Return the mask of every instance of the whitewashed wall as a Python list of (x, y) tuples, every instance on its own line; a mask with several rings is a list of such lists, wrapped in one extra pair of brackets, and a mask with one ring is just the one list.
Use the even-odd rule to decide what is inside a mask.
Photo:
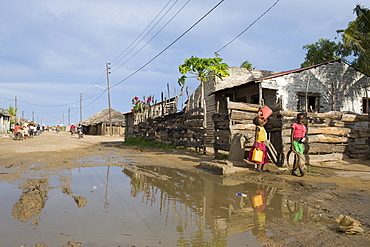
[[(335, 62), (302, 71), (281, 76), (263, 81), (262, 88), (277, 89), (277, 98), (281, 97), (283, 109), (297, 111), (298, 101), (297, 92), (305, 93), (307, 87), (309, 93), (319, 94), (319, 109), (316, 109), (320, 112), (337, 111), (347, 111), (362, 114), (362, 98), (366, 96), (365, 86), (370, 84), (369, 78), (352, 67), (342, 62)], [(370, 87), (368, 87), (368, 98), (370, 94)]]

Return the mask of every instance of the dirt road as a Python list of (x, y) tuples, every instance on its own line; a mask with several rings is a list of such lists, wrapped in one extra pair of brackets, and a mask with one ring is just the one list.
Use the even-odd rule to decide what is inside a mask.
[[(268, 226), (269, 230), (276, 233), (273, 237), (261, 240), (261, 244), (272, 246), (331, 246), (335, 245), (348, 246), (370, 246), (369, 234), (351, 236), (336, 233), (334, 219), (341, 215), (348, 215), (361, 222), (366, 232), (370, 230), (370, 160), (353, 160), (320, 164), (311, 164), (307, 173), (304, 177), (293, 177), (287, 172), (271, 164), (266, 165), (270, 173), (257, 173), (246, 169), (242, 171), (228, 176), (234, 179), (246, 181), (250, 180), (274, 186), (281, 188), (281, 192), (301, 203), (317, 210), (330, 223), (320, 228), (307, 226), (293, 227), (277, 220)], [(139, 163), (189, 169), (194, 169), (202, 161), (211, 161), (213, 157), (211, 154), (205, 155), (187, 151), (170, 151), (125, 147), (120, 144), (124, 141), (122, 137), (97, 136), (86, 136), (82, 140), (65, 132), (46, 132), (41, 135), (21, 141), (16, 141), (10, 138), (0, 137), (1, 162), (0, 167), (0, 181), (6, 181), (27, 180), (27, 173), (22, 172), (37, 164), (37, 169), (53, 171), (54, 170), (71, 169), (81, 166), (87, 166), (95, 164), (83, 164), (76, 162), (79, 158), (107, 152), (118, 153), (129, 157)], [(308, 243), (309, 239), (313, 239), (320, 238), (316, 243)], [(300, 232), (299, 236), (292, 237), (292, 231)]]

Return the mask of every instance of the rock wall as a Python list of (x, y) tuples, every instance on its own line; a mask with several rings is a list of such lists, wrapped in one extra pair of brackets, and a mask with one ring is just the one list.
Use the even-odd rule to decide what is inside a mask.
[(204, 120), (203, 108), (194, 108), (194, 109), (184, 112), (166, 115), (165, 117), (148, 118), (144, 121), (138, 124), (133, 126), (131, 134), (129, 137), (141, 137), (146, 140), (186, 147), (191, 147), (201, 151), (205, 149), (204, 141), (205, 143), (205, 130), (203, 126), (203, 118)]
[[(326, 113), (308, 113), (306, 122), (308, 142), (305, 146), (306, 160), (314, 162), (340, 160), (347, 156), (351, 158), (370, 158), (370, 117), (366, 115), (350, 114), (342, 112), (328, 112)], [(255, 116), (257, 116), (258, 106), (250, 104), (238, 102), (229, 102), (228, 105), (229, 114), (214, 114), (213, 119), (215, 128), (214, 139), (214, 149), (216, 157), (220, 157), (220, 150), (229, 151), (231, 141), (234, 135), (240, 133), (244, 135), (246, 139), (246, 151), (248, 152), (254, 140), (254, 136), (255, 126), (252, 121)], [(269, 137), (275, 148), (279, 154), (286, 154), (290, 148), (290, 142), (291, 126), (296, 120), (297, 111), (276, 111), (269, 119), (266, 129), (269, 133)]]

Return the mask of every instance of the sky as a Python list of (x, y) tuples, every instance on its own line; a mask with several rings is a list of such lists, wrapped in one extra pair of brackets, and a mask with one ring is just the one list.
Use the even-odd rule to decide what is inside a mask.
[[(192, 56), (203, 58), (212, 58), (216, 52), (230, 67), (239, 67), (246, 59), (258, 70), (285, 71), (299, 68), (305, 57), (304, 45), (316, 43), (321, 37), (334, 41), (338, 37), (336, 30), (346, 28), (349, 22), (357, 19), (353, 11), (357, 3), (369, 9), (370, 5), (363, 0), (232, 0), (130, 0), (91, 0), (87, 1), (77, 0), (30, 1), (14, 0), (0, 2), (0, 108), (17, 107), (19, 116), (48, 126), (75, 124), (92, 116), (96, 113), (108, 108), (108, 77), (110, 86), (110, 104), (112, 109), (123, 113), (131, 111), (133, 97), (145, 98), (152, 95), (156, 101), (160, 101), (162, 92), (165, 97), (172, 97), (181, 90), (176, 81), (181, 76), (177, 67)], [(187, 79), (186, 86), (193, 91), (198, 85), (197, 79)], [(110, 69), (107, 77), (107, 62)]]

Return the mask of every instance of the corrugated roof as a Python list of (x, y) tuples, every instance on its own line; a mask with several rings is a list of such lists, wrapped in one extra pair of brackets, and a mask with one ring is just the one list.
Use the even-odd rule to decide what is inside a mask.
[(264, 80), (278, 77), (286, 75), (293, 73), (301, 72), (302, 71), (307, 70), (324, 65), (335, 62), (340, 62), (343, 60), (339, 59), (335, 59), (337, 60), (333, 60), (318, 64), (302, 68), (286, 71), (280, 72), (267, 76), (256, 79), (251, 80), (239, 85), (235, 86), (233, 86), (221, 89), (214, 92), (211, 94), (216, 94), (214, 93), (225, 91), (225, 90), (235, 88), (240, 87), (249, 83), (256, 82), (260, 82)]
[(302, 68), (286, 71), (281, 72), (268, 76), (257, 79), (256, 81), (260, 81), (272, 78), (274, 78), (285, 75), (293, 73), (299, 72), (310, 69), (324, 65), (335, 62), (339, 62), (342, 60), (340, 59), (335, 59), (337, 60), (333, 60), (318, 64)]

